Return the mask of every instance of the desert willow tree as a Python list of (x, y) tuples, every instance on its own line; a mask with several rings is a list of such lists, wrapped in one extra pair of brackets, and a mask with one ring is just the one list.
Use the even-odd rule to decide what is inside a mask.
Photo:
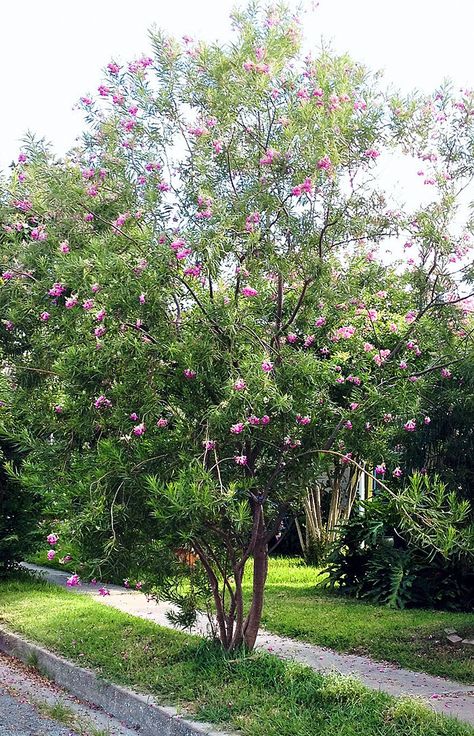
[[(461, 318), (455, 306), (441, 309), (441, 297), (452, 288), (442, 270), (459, 243), (446, 235), (451, 208), (440, 186), (433, 186), (433, 216), (391, 212), (373, 183), (376, 162), (411, 122), (410, 135), (426, 122), (424, 113), (415, 127), (416, 104), (396, 102), (395, 116), (368, 72), (345, 56), (301, 57), (299, 23), (283, 7), (262, 11), (252, 7), (233, 16), (234, 38), (228, 45), (177, 42), (159, 33), (151, 34), (153, 53), (123, 66), (111, 61), (97, 96), (81, 98), (88, 126), (82, 144), (64, 161), (55, 160), (42, 145), (26, 144), (4, 196), (2, 316), (2, 350), (11, 372), (1, 421), (12, 436), (21, 431), (30, 451), (21, 476), (23, 486), (42, 490), (53, 518), (67, 517), (85, 560), (96, 574), (120, 574), (136, 568), (149, 590), (181, 605), (177, 620), (186, 625), (209, 599), (223, 647), (254, 647), (262, 612), (269, 546), (285, 519), (299, 508), (304, 489), (320, 476), (324, 457), (365, 456), (367, 432), (383, 473), (401, 475), (398, 456), (387, 446), (384, 416), (389, 411), (397, 427), (418, 420), (420, 389), (439, 377), (444, 355), (459, 337)], [(437, 268), (399, 274), (378, 262), (375, 251), (383, 237), (405, 231), (414, 243), (437, 250)], [(245, 609), (241, 583), (249, 559), (254, 569), (250, 605)]]

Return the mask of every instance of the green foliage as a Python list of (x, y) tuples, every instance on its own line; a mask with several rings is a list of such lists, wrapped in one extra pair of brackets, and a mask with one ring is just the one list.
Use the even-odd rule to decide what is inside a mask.
[[(385, 464), (389, 477), (406, 456), (399, 447), (404, 423), (413, 417), (421, 424), (426, 412), (426, 397), (440, 380), (440, 365), (452, 365), (466, 349), (469, 319), (448, 299), (458, 291), (450, 263), (465, 242), (456, 226), (456, 193), (463, 183), (442, 176), (451, 166), (443, 132), (452, 124), (462, 139), (474, 125), (472, 115), (459, 120), (456, 99), (442, 100), (449, 114), (441, 133), (431, 99), (391, 100), (376, 76), (348, 57), (321, 49), (314, 58), (301, 55), (300, 29), (290, 9), (251, 6), (233, 16), (234, 39), (231, 44), (179, 43), (160, 32), (150, 34), (153, 53), (121, 69), (109, 68), (98, 98), (80, 102), (86, 116), (83, 139), (63, 160), (56, 159), (44, 142), (29, 138), (0, 201), (2, 220), (0, 306), (0, 351), (6, 379), (5, 431), (12, 437), (27, 434), (28, 457), (21, 471), (22, 489), (42, 497), (55, 532), (59, 521), (82, 557), (84, 574), (121, 578), (142, 571), (147, 589), (181, 604), (186, 623), (199, 602), (216, 608), (225, 647), (252, 646), (262, 606), (268, 548), (284, 521), (299, 512), (303, 494), (337, 457)], [(416, 154), (439, 141), (429, 204), (416, 212), (398, 210), (384, 192), (377, 177), (376, 156), (413, 149)], [(418, 255), (413, 269), (375, 255), (392, 238), (409, 239)], [(250, 606), (244, 612), (240, 584), (249, 558), (260, 570)], [(199, 556), (194, 565), (183, 564), (181, 551)]]
[(39, 542), (38, 523), (41, 511), (40, 497), (36, 494), (27, 492), (19, 482), (18, 475), (22, 459), (22, 452), (14, 442), (5, 437), (0, 437), (0, 577), (6, 574), (14, 564), (22, 560), (37, 547)]
[(395, 494), (382, 493), (373, 500), (363, 504), (362, 515), (353, 517), (343, 527), (330, 555), (326, 571), (329, 577), (322, 584), (350, 595), (401, 609), (408, 606), (444, 607), (454, 610), (472, 610), (474, 606), (474, 526), (470, 518), (470, 507), (467, 501), (460, 500), (435, 476), (431, 483), (427, 476), (415, 474), (401, 491)]

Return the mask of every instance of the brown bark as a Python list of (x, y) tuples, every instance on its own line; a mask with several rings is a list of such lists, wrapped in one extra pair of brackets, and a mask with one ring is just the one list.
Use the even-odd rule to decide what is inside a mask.
[(253, 557), (253, 577), (252, 600), (250, 608), (243, 627), (244, 639), (244, 643), (247, 649), (251, 650), (254, 648), (260, 625), (263, 608), (265, 583), (268, 569), (268, 545), (262, 510), (256, 509), (257, 514), (260, 510), (259, 517), (259, 524), (257, 540), (254, 548)]

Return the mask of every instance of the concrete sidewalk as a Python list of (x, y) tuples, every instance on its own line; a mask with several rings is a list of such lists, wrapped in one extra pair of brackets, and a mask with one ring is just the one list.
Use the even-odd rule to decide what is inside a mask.
[[(399, 668), (391, 664), (376, 662), (367, 657), (347, 654), (340, 654), (325, 648), (261, 631), (257, 640), (257, 649), (268, 651), (282, 658), (299, 662), (321, 672), (337, 672), (358, 677), (366, 686), (396, 696), (406, 695), (421, 698), (435, 711), (456, 717), (461, 720), (474, 725), (474, 685), (466, 685), (442, 678)], [(81, 594), (87, 594), (102, 603), (130, 614), (151, 621), (168, 628), (173, 628), (166, 615), (172, 609), (172, 605), (162, 602), (148, 601), (142, 593), (114, 585), (106, 585), (111, 594), (102, 598), (98, 592), (99, 584), (95, 586), (84, 583), (78, 588), (70, 589)], [(65, 587), (69, 574), (61, 571), (24, 563), (24, 567), (32, 571), (42, 574), (47, 581)], [(205, 635), (209, 633), (209, 624), (206, 616), (201, 615), (191, 633)]]

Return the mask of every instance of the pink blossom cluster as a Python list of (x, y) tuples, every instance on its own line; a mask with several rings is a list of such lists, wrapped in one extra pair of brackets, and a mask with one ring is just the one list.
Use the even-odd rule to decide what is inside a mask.
[(302, 184), (296, 185), (292, 190), (292, 195), (298, 197), (304, 194), (308, 194), (308, 195), (312, 193), (312, 182), (310, 178), (306, 177)]
[(112, 407), (112, 402), (104, 395), (100, 395), (94, 402), (94, 407), (97, 409), (107, 409)]
[(246, 219), (246, 223), (245, 228), (247, 232), (254, 232), (255, 228), (260, 222), (260, 217), (261, 219), (260, 213), (256, 211), (249, 214)]

